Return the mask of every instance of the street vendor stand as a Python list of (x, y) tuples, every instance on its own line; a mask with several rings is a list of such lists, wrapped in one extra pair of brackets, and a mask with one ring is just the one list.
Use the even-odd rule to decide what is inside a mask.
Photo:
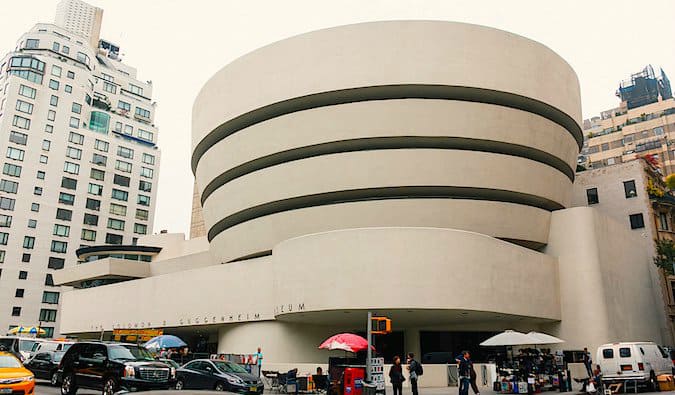
[[(508, 330), (484, 341), (480, 345), (486, 347), (506, 347), (511, 350), (507, 357), (497, 368), (498, 376), (493, 388), (497, 392), (511, 394), (532, 393), (558, 389), (564, 391), (567, 387), (569, 372), (565, 371), (563, 366), (558, 365), (554, 356), (547, 350), (540, 350), (535, 346), (564, 343), (563, 340), (547, 334), (536, 332), (526, 334), (516, 331)], [(514, 357), (513, 346), (522, 346), (518, 355)]]
[[(364, 382), (366, 373), (366, 360), (363, 356), (357, 355), (350, 357), (330, 357), (329, 360), (328, 378), (330, 383), (328, 387), (328, 393), (336, 395), (362, 395)], [(368, 341), (362, 337), (351, 333), (343, 333), (331, 337), (324, 341), (319, 347), (320, 349), (337, 350), (341, 350), (355, 354), (368, 349)]]

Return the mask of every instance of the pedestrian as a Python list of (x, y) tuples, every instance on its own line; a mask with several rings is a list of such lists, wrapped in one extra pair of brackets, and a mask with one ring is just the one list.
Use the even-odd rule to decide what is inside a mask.
[(472, 363), (470, 359), (470, 354), (467, 350), (462, 352), (462, 357), (460, 360), (458, 369), (459, 379), (459, 395), (468, 395), (468, 392), (471, 381), (471, 377)]
[(263, 355), (261, 349), (261, 347), (258, 347), (255, 356), (257, 368), (258, 372), (257, 371), (259, 378), (261, 374)]
[(401, 364), (401, 360), (399, 356), (395, 356), (393, 360), (393, 364), (390, 369), (389, 373), (390, 381), (393, 387), (393, 395), (402, 395), (402, 384), (405, 380)]
[[(480, 395), (480, 393), (477, 386), (477, 374), (474, 368), (473, 362), (472, 362), (469, 357), (470, 369), (470, 385), (475, 395)], [(461, 363), (464, 356), (462, 353), (461, 355), (459, 355), (455, 358), (455, 362), (459, 365)]]
[(583, 353), (583, 362), (587, 372), (589, 378), (593, 377), (592, 365), (592, 361), (591, 354), (589, 353), (587, 348), (584, 348)]
[(407, 356), (407, 365), (408, 363), (407, 369), (409, 372), (410, 382), (412, 393), (412, 395), (418, 395), (418, 374), (419, 366), (418, 368), (419, 363), (414, 358), (414, 353), (410, 352)]

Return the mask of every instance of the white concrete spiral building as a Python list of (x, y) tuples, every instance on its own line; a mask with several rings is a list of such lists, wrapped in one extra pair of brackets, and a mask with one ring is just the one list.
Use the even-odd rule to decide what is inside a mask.
[[(200, 258), (171, 256), (187, 270), (71, 293), (67, 301), (87, 304), (87, 298), (120, 296), (149, 300), (154, 309), (112, 312), (71, 328), (73, 332), (102, 329), (159, 323), (182, 334), (182, 327), (202, 326), (217, 339), (219, 352), (245, 352), (263, 346), (267, 362), (318, 362), (326, 356), (314, 349), (320, 340), (338, 330), (361, 329), (368, 309), (393, 317), (406, 351), (428, 351), (420, 338), (423, 331), (494, 331), (511, 328), (544, 330), (566, 338), (569, 349), (636, 337), (660, 340), (655, 328), (649, 281), (628, 281), (647, 272), (648, 259), (639, 248), (642, 241), (588, 208), (569, 209), (577, 155), (582, 142), (579, 85), (573, 69), (560, 57), (542, 44), (502, 31), (474, 25), (435, 21), (391, 21), (341, 26), (292, 37), (247, 54), (223, 68), (207, 82), (193, 105), (193, 168), (201, 197), (210, 253)], [(200, 288), (168, 304), (153, 300), (154, 290), (195, 281)], [(601, 252), (611, 247), (620, 251), (609, 266)], [(602, 287), (603, 276), (616, 278), (613, 287)], [(620, 325), (628, 316), (640, 318), (630, 326)], [(150, 264), (161, 268), (161, 254)], [(159, 237), (146, 243), (159, 246)]]

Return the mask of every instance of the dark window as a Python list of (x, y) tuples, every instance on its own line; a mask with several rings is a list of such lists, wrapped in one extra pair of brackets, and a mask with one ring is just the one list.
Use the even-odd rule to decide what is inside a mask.
[(123, 240), (123, 236), (115, 234), (107, 233), (106, 236), (105, 243), (108, 244), (115, 244), (119, 245), (122, 244)]
[(23, 298), (24, 296), (24, 289), (16, 289), (15, 292), (15, 297), (19, 298)]
[(74, 204), (75, 196), (75, 195), (62, 192), (59, 195), (59, 203), (60, 203), (73, 206), (72, 205)]
[(130, 183), (130, 179), (131, 178), (116, 174), (114, 176), (114, 183), (121, 186), (129, 187)]
[(71, 221), (72, 217), (72, 212), (73, 211), (65, 209), (59, 208), (58, 207), (56, 215), (56, 219), (64, 220), (67, 221)]
[(60, 295), (59, 292), (43, 291), (43, 294), (42, 303), (53, 304), (58, 304)]
[(18, 278), (23, 280), (27, 279), (28, 275), (28, 272), (24, 271), (20, 271), (19, 273), (19, 277)]
[(65, 259), (53, 257), (49, 257), (48, 266), (48, 268), (53, 269), (61, 269), (64, 267), (65, 263)]
[(100, 209), (100, 201), (95, 199), (87, 198), (86, 204), (86, 208), (92, 210), (99, 211)]
[(25, 253), (23, 254), (22, 255), (22, 262), (26, 263), (29, 262), (30, 262), (31, 256), (31, 254)]
[(614, 358), (614, 350), (612, 349), (603, 349), (603, 358), (607, 359), (611, 359)]
[(83, 223), (86, 225), (90, 225), (97, 226), (98, 222), (98, 217), (97, 215), (89, 214), (85, 214)]
[(12, 316), (20, 316), (21, 314), (21, 307), (15, 306), (12, 309)]
[(598, 193), (597, 188), (590, 188), (586, 190), (587, 197), (587, 201), (589, 205), (595, 204), (599, 203)]
[(46, 274), (45, 283), (46, 286), (54, 286), (53, 278), (52, 274)]
[(633, 214), (629, 216), (630, 221), (631, 229), (635, 229), (644, 228), (644, 221), (642, 213), (637, 213), (639, 214)]
[(631, 357), (631, 352), (630, 348), (619, 348), (619, 354), (621, 358), (627, 358)]
[(626, 199), (627, 198), (632, 198), (637, 196), (637, 192), (635, 182), (634, 180), (629, 180), (631, 181), (627, 181), (623, 182), (625, 194)]
[(61, 187), (68, 189), (75, 190), (77, 186), (77, 180), (75, 179), (70, 178), (66, 177), (63, 177), (62, 180)]
[(40, 310), (39, 319), (40, 321), (51, 322), (55, 322), (56, 320), (57, 311), (56, 310), (48, 309), (42, 309)]

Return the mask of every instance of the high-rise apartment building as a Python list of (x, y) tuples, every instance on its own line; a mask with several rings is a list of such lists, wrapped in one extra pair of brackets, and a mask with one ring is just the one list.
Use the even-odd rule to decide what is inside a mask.
[(100, 36), (100, 32), (102, 21), (103, 11), (101, 8), (95, 7), (80, 0), (61, 0), (57, 6), (55, 21), (56, 25), (62, 27), (71, 32), (87, 38), (93, 47), (97, 47)]
[(666, 175), (675, 172), (675, 104), (669, 80), (662, 69), (657, 75), (650, 65), (641, 71), (632, 75), (629, 79), (620, 84), (617, 95), (622, 101), (619, 107), (604, 111), (599, 116), (584, 120), (583, 126), (585, 140), (578, 163), (586, 168), (598, 169), (602, 167), (630, 161), (648, 154), (652, 155), (659, 160), (662, 173)]
[(155, 105), (152, 101), (152, 83), (138, 80), (136, 70), (118, 60), (118, 47), (102, 39), (93, 47), (87, 39), (96, 37), (99, 27), (91, 28), (90, 36), (78, 34), (80, 28), (69, 25), (70, 21), (81, 21), (81, 27), (100, 25), (100, 12), (88, 13), (89, 6), (78, 1), (70, 0), (60, 3), (58, 21), (66, 21), (64, 27), (51, 24), (38, 24), (19, 39), (16, 48), (0, 59), (0, 239), (0, 334), (16, 325), (40, 325), (50, 335), (59, 334), (58, 319), (61, 287), (54, 287), (52, 276), (55, 271), (78, 264), (76, 250), (84, 246), (107, 244), (131, 245), (141, 236), (152, 232), (160, 154), (156, 144), (158, 131), (153, 122)]

